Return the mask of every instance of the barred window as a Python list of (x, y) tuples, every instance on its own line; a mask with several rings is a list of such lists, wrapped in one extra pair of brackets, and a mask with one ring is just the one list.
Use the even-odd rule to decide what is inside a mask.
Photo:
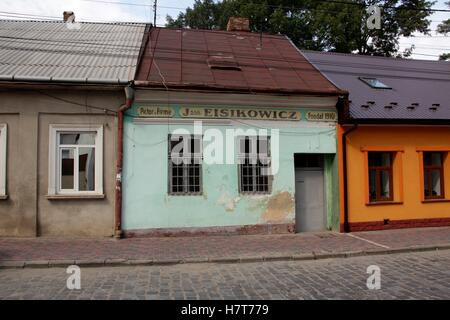
[(239, 138), (239, 152), (238, 156), (239, 166), (239, 193), (258, 193), (265, 194), (271, 192), (271, 186), (270, 163), (270, 137), (264, 136), (248, 136)]
[(176, 195), (197, 195), (202, 193), (202, 161), (203, 157), (202, 152), (202, 136), (186, 135), (173, 135), (169, 135), (168, 165), (169, 171), (169, 194)]

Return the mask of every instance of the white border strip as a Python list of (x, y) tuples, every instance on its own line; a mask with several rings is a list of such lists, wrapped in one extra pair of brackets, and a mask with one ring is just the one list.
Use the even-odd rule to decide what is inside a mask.
[(346, 235), (347, 235), (354, 238), (367, 242), (376, 246), (378, 246), (386, 249), (390, 249), (390, 247), (377, 243), (373, 241), (362, 238), (357, 236), (350, 233), (346, 233)]

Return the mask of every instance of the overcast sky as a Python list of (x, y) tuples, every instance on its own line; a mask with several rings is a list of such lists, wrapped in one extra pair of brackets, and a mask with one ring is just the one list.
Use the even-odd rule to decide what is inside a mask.
[[(75, 11), (76, 19), (80, 21), (120, 21), (153, 22), (153, 0), (0, 0), (0, 18), (6, 19), (33, 18), (38, 19), (45, 15), (48, 19), (57, 19), (62, 18), (62, 12), (65, 10)], [(421, 59), (427, 59), (436, 60), (441, 53), (450, 52), (450, 34), (447, 38), (432, 31), (431, 36), (426, 36), (419, 34), (414, 38), (409, 38), (401, 39), (401, 50), (414, 44), (416, 45), (415, 53), (412, 58)], [(191, 6), (194, 0), (158, 0), (157, 21), (157, 25), (164, 25), (166, 14), (175, 16), (187, 6)], [(435, 30), (440, 21), (445, 20), (450, 18), (450, 13), (436, 13), (431, 16), (432, 24), (430, 29)], [(438, 0), (433, 7), (439, 9), (448, 9), (445, 5), (445, 0)], [(119, 2), (123, 4), (115, 3), (112, 2)]]

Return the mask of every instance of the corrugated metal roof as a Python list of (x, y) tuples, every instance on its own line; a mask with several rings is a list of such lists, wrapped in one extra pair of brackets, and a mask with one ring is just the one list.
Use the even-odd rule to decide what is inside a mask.
[[(350, 116), (355, 119), (428, 120), (450, 120), (450, 62), (439, 61), (401, 59), (345, 54), (329, 53), (309, 51), (302, 51), (307, 58), (331, 81), (337, 86), (344, 90), (348, 90), (350, 94)], [(376, 78), (393, 89), (373, 89), (358, 78), (365, 77)]]
[(151, 31), (137, 75), (137, 85), (165, 85), (175, 87), (198, 87), (208, 89), (215, 89), (282, 92), (309, 94), (321, 94), (336, 95), (342, 92), (334, 86), (309, 63), (287, 37), (277, 35), (259, 34), (247, 32), (236, 32), (201, 30), (154, 28)]
[(7, 80), (13, 77), (17, 80), (24, 78), (49, 79), (56, 81), (86, 81), (91, 82), (114, 81), (123, 82), (133, 80), (135, 73), (146, 24), (120, 23), (109, 24), (101, 23), (79, 23), (80, 29), (69, 29), (65, 22), (21, 21), (0, 20), (0, 79)]

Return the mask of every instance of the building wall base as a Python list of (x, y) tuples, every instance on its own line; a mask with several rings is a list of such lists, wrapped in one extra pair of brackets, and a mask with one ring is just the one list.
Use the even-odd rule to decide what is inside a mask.
[(295, 223), (287, 223), (285, 224), (269, 224), (247, 225), (216, 227), (181, 228), (158, 228), (152, 229), (130, 230), (124, 230), (122, 235), (126, 238), (143, 237), (171, 237), (194, 236), (217, 235), (244, 235), (267, 234), (280, 234), (295, 233)]
[[(349, 231), (352, 232), (363, 231), (384, 230), (395, 229), (410, 228), (433, 227), (437, 227), (450, 226), (450, 218), (431, 218), (427, 219), (421, 219), (399, 220), (372, 221), (368, 222), (349, 222)], [(344, 226), (342, 223), (340, 229), (342, 233), (344, 230)]]

